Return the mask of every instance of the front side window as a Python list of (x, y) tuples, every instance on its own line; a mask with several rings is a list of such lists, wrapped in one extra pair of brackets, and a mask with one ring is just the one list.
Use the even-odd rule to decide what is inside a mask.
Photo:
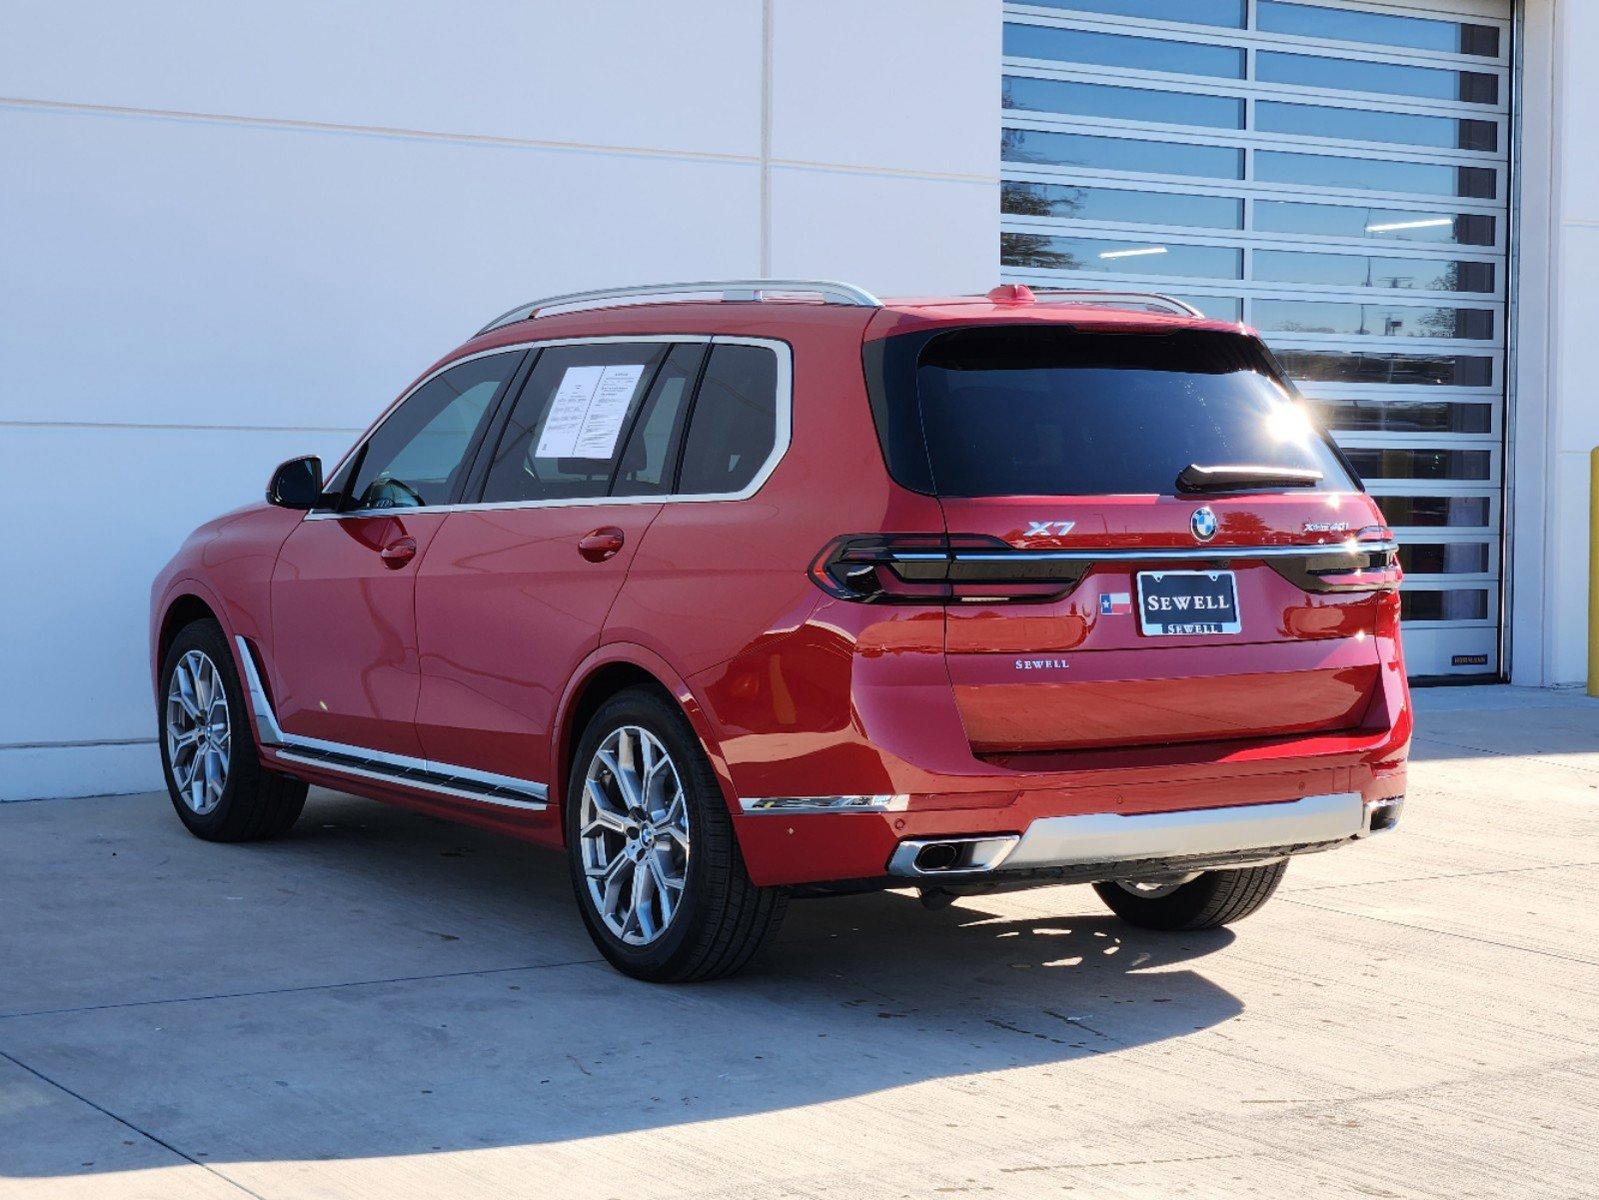
[(466, 454), (495, 394), (514, 371), (522, 356), (519, 351), (477, 358), (445, 371), (421, 386), (387, 417), (359, 452), (345, 510), (359, 510), (422, 507), (447, 503), (460, 478)]
[(607, 495), (632, 418), (673, 346), (666, 343), (596, 343), (550, 347), (542, 352), (508, 418), (490, 461), (482, 501), (492, 503), (599, 498)]

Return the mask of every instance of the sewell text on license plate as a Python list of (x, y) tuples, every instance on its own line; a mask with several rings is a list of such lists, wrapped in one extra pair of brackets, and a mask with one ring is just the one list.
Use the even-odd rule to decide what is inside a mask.
[(1241, 630), (1235, 577), (1232, 571), (1146, 571), (1137, 574), (1140, 629), (1146, 635), (1197, 635), (1238, 634)]

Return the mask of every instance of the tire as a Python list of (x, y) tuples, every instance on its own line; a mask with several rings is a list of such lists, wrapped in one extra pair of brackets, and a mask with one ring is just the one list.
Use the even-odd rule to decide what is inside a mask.
[(564, 817), (568, 862), (577, 903), (591, 938), (607, 960), (622, 973), (649, 982), (678, 983), (726, 977), (744, 968), (774, 936), (785, 914), (788, 896), (785, 889), (756, 887), (749, 879), (726, 803), (704, 749), (678, 705), (658, 693), (640, 688), (622, 691), (603, 704), (586, 727), (571, 765)]
[(1118, 917), (1140, 928), (1163, 931), (1189, 931), (1215, 928), (1236, 922), (1254, 913), (1274, 894), (1287, 869), (1287, 859), (1265, 865), (1239, 869), (1206, 871), (1192, 880), (1164, 893), (1142, 896), (1120, 881), (1097, 882), (1093, 885), (1102, 900)]
[[(162, 663), (158, 709), (158, 742), (169, 795), (179, 818), (193, 835), (207, 841), (236, 842), (266, 839), (285, 833), (302, 813), (308, 784), (262, 766), (247, 705), (224, 630), (214, 619), (200, 619), (184, 627), (174, 639)], [(189, 749), (195, 744), (219, 751), (224, 766), (220, 772), (192, 771), (192, 759), (201, 752)], [(187, 705), (179, 698), (182, 688), (175, 690), (174, 678), (182, 668), (189, 689)], [(213, 717), (209, 722), (197, 721), (189, 710), (202, 707)], [(209, 726), (197, 739), (185, 737), (197, 724)], [(221, 701), (216, 698), (216, 682), (221, 684)]]

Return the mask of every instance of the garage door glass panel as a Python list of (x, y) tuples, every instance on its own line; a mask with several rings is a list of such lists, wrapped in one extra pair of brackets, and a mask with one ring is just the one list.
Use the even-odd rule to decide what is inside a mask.
[(1370, 43), (1378, 45), (1493, 57), (1499, 54), (1499, 31), (1496, 27), (1426, 18), (1327, 8), (1279, 0), (1257, 0), (1257, 27), (1262, 31), (1308, 37)]
[(1037, 286), (1161, 289), (1209, 314), (1262, 328), (1328, 428), (1370, 473), (1372, 494), (1402, 538), (1430, 547), (1413, 568), (1408, 618), (1432, 631), (1412, 644), (1408, 665), (1417, 675), (1480, 674), (1499, 626), (1506, 322), (1512, 8), (1507, 0), (1289, 0), (1252, 0), (1238, 10), (1126, 0), (1049, 0), (1047, 17), (1031, 4), (1005, 5), (1008, 92), (1001, 214), (1001, 277)]
[(1243, 129), (1245, 101), (1232, 98), (1016, 76), (1005, 77), (1001, 101), (1007, 109), (1227, 129)]
[(1492, 247), (1495, 243), (1496, 219), (1493, 214), (1455, 214), (1352, 204), (1339, 205), (1260, 200), (1254, 204), (1254, 228), (1263, 232), (1278, 232), (1337, 238), (1354, 238)]
[(1467, 403), (1377, 400), (1319, 400), (1313, 403), (1324, 426), (1334, 431), (1388, 431), (1400, 433), (1441, 433), (1490, 434), (1493, 429), (1493, 405), (1486, 403)]
[(1243, 228), (1244, 203), (1238, 198), (1008, 181), (1002, 185), (1002, 210), (1009, 214), (1077, 220), (1096, 220), (1167, 226), (1237, 230)]
[(1244, 156), (1241, 150), (1222, 147), (1095, 136), (1025, 129), (1006, 129), (1002, 141), (1002, 157), (1008, 162), (1031, 163), (1109, 171), (1204, 176), (1227, 179), (1242, 179)]
[(1360, 141), (1491, 152), (1497, 149), (1498, 126), (1491, 121), (1382, 112), (1370, 110), (1262, 101), (1256, 107), (1256, 128), (1262, 131), (1348, 141)]
[(1492, 199), (1496, 193), (1496, 173), (1493, 169), (1381, 159), (1259, 151), (1255, 158), (1256, 178), (1263, 181), (1289, 183), (1309, 186), (1426, 194), (1454, 197)]
[(1439, 356), (1282, 349), (1277, 354), (1290, 375), (1301, 383), (1333, 382), (1434, 387), (1487, 387), (1493, 383), (1493, 359), (1479, 356)]
[(1018, 233), (1001, 236), (1005, 264), (1043, 269), (1167, 276), (1194, 276), (1236, 280), (1241, 274), (1242, 252), (1222, 247), (1143, 242), (1103, 241)]
[(1437, 259), (1422, 260), (1370, 255), (1261, 250), (1254, 253), (1254, 279), (1265, 281), (1324, 285), (1348, 288), (1374, 288), (1420, 290), (1442, 292), (1493, 293), (1495, 277), (1494, 264), (1486, 262), (1465, 262)]
[(1036, 6), (1173, 22), (1239, 27), (1244, 23), (1244, 0), (1033, 0)]
[(1186, 75), (1239, 79), (1244, 77), (1245, 59), (1244, 50), (1190, 43), (1181, 40), (1117, 35), (1054, 27), (1007, 23), (1004, 28), (1004, 53), (1010, 56)]
[(1430, 338), (1492, 340), (1496, 328), (1492, 310), (1403, 306), (1351, 302), (1260, 299), (1254, 302), (1254, 325), (1263, 331), (1336, 335), (1349, 337)]
[(1263, 51), (1257, 57), (1257, 78), (1263, 82), (1299, 85), (1308, 87), (1495, 106), (1499, 101), (1498, 77), (1485, 73), (1405, 66), (1340, 57), (1319, 56)]

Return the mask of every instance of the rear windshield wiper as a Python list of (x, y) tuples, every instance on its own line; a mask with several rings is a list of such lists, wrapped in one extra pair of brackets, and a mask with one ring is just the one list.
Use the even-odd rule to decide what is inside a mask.
[(1181, 492), (1216, 492), (1247, 489), (1304, 488), (1315, 487), (1323, 478), (1323, 473), (1310, 469), (1283, 468), (1263, 465), (1210, 465), (1190, 464), (1179, 473), (1176, 483)]

